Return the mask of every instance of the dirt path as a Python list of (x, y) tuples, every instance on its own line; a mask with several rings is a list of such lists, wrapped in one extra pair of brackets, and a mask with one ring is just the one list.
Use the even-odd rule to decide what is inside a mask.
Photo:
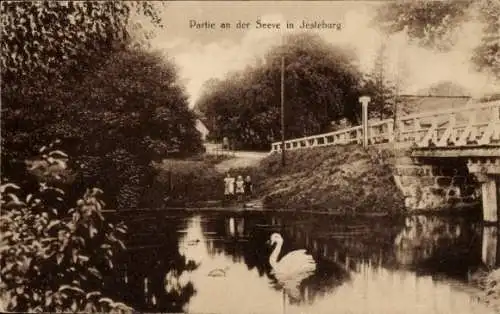
[(216, 169), (221, 172), (225, 172), (232, 168), (238, 168), (254, 166), (258, 164), (258, 163), (269, 154), (266, 152), (240, 151), (234, 151), (234, 158), (229, 159), (224, 161), (220, 163), (215, 166)]

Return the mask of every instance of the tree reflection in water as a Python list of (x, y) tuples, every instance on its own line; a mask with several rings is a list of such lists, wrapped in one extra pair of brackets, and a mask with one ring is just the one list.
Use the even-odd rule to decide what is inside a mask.
[(481, 226), (477, 223), (471, 224), (466, 217), (456, 218), (433, 216), (415, 215), (406, 217), (405, 225), (397, 236), (394, 242), (397, 261), (404, 267), (416, 269), (420, 273), (445, 273), (458, 279), (465, 279), (464, 274), (472, 267), (477, 267), (481, 262)]
[(150, 213), (146, 215), (137, 215), (127, 220), (130, 232), (127, 242), (128, 252), (121, 257), (118, 266), (120, 274), (113, 281), (114, 285), (109, 283), (104, 287), (113, 295), (119, 295), (126, 303), (139, 310), (155, 312), (159, 311), (174, 312), (181, 312), (185, 305), (196, 292), (193, 283), (184, 280), (186, 274), (198, 268), (195, 262), (178, 253), (179, 236), (178, 229), (187, 223), (182, 219), (168, 219)]
[[(331, 313), (332, 305), (336, 310), (355, 311), (361, 313), (386, 312), (395, 307), (401, 312), (416, 313), (409, 310), (417, 304), (427, 313), (439, 313), (457, 309), (465, 313), (473, 313), (473, 307), (465, 294), (451, 290), (447, 281), (436, 283), (435, 274), (463, 279), (471, 266), (481, 264), (481, 251), (490, 253), (482, 259), (489, 264), (494, 263), (491, 247), (498, 247), (497, 230), (482, 232), (481, 226), (464, 219), (413, 216), (403, 219), (279, 214), (242, 212), (232, 213), (181, 214), (171, 217), (151, 215), (147, 217), (134, 216), (129, 225), (131, 233), (127, 246), (132, 248), (122, 264), (122, 282), (108, 287), (124, 301), (140, 311), (151, 312), (198, 312), (239, 313), (245, 309), (249, 313), (281, 313), (285, 305), (288, 312)], [(293, 293), (283, 304), (281, 286), (270, 273), (269, 256), (272, 249), (265, 244), (272, 232), (279, 232), (285, 240), (282, 255), (294, 249), (307, 248), (319, 264), (315, 274), (303, 280), (298, 286), (299, 293)], [(431, 302), (440, 302), (443, 311), (433, 310)], [(219, 277), (209, 276), (214, 271)], [(384, 298), (392, 300), (384, 303)]]

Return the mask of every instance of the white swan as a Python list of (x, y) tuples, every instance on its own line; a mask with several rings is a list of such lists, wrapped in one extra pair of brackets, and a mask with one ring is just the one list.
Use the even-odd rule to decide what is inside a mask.
[(283, 286), (284, 290), (292, 297), (296, 299), (300, 299), (300, 293), (298, 287), (300, 285), (301, 281), (313, 274), (316, 269), (316, 263), (311, 255), (307, 254), (305, 249), (296, 250), (291, 252), (284, 256), (278, 261), (278, 257), (284, 241), (281, 235), (277, 233), (273, 233), (268, 241), (271, 245), (275, 245), (274, 249), (269, 258), (269, 262), (276, 278)]

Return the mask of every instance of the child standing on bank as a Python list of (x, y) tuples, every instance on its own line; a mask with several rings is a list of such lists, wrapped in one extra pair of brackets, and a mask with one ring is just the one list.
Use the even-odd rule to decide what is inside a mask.
[(250, 198), (252, 193), (252, 186), (251, 177), (248, 175), (247, 175), (244, 182), (244, 188), (245, 194), (247, 198)]
[(245, 191), (244, 190), (244, 181), (241, 175), (239, 175), (235, 183), (236, 189), (236, 194), (238, 198), (238, 201), (241, 201)]
[(230, 173), (227, 173), (226, 177), (224, 179), (224, 193), (226, 200), (227, 201), (233, 198), (234, 194), (235, 181), (234, 177), (231, 177)]

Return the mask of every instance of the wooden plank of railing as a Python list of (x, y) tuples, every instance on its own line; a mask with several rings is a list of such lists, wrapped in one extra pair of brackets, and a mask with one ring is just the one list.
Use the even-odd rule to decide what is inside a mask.
[[(467, 131), (467, 128), (479, 130), (486, 129), (490, 123), (487, 122), (479, 122), (481, 123), (476, 123), (471, 126), (468, 124), (455, 125), (449, 137), (451, 142), (458, 142), (460, 137), (462, 136), (466, 137), (466, 141), (469, 137), (463, 134)], [(434, 131), (438, 134), (443, 134), (442, 137), (444, 136), (449, 127), (437, 127)], [(403, 135), (409, 135), (405, 138), (411, 138), (411, 135), (415, 132), (412, 130), (407, 130), (402, 132), (402, 137), (406, 137)], [(421, 129), (419, 132), (420, 134), (427, 133), (430, 129)], [(466, 145), (465, 143), (460, 145)]]
[[(339, 135), (347, 133), (354, 131), (357, 131), (358, 129), (362, 129), (362, 126), (356, 126), (348, 128), (332, 132), (324, 133), (306, 137), (296, 138), (292, 140), (285, 141), (285, 142), (303, 140), (317, 139), (319, 137), (331, 136), (335, 135)], [(378, 121), (372, 123), (369, 125), (370, 127), (383, 125), (384, 124), (389, 123), (393, 121), (392, 119), (388, 119), (384, 120)], [(280, 142), (275, 142), (272, 144), (276, 144)]]
[[(359, 130), (362, 130), (362, 126), (356, 126), (348, 128), (332, 132), (324, 133), (305, 137), (297, 138), (290, 140), (285, 141), (285, 143), (291, 142), (294, 141), (311, 140), (315, 140), (319, 137), (331, 136), (340, 135)], [(369, 124), (369, 126), (376, 126), (384, 124), (393, 121), (392, 119), (387, 119), (385, 120), (377, 121)], [(275, 142), (271, 144), (273, 145), (278, 144), (282, 142)]]
[[(457, 139), (457, 144), (465, 145), (468, 139), (478, 137), (477, 128), (484, 125), (475, 122), (475, 117), (479, 111), (489, 109), (493, 111), (493, 120), (500, 117), (500, 101), (495, 101), (461, 108), (456, 108), (412, 114), (402, 117), (397, 121), (398, 125), (398, 141), (406, 141), (410, 140), (422, 142), (433, 138), (435, 142), (441, 146), (448, 142)], [(285, 142), (288, 149), (297, 149), (305, 147), (311, 147), (340, 144), (359, 143), (362, 139), (362, 125), (326, 133), (294, 139)], [(394, 123), (393, 119), (386, 119), (369, 123), (369, 138), (373, 143), (377, 137), (391, 141), (395, 140), (394, 131)], [(443, 129), (437, 126), (437, 117), (449, 115), (450, 119), (448, 127), (444, 128), (444, 133), (437, 139), (438, 131)], [(456, 123), (457, 114), (464, 114), (470, 119), (465, 128), (461, 133), (461, 129), (465, 126), (456, 125), (452, 128), (451, 125)], [(498, 131), (497, 123), (493, 123), (482, 135), (482, 142), (485, 142), (485, 133), (497, 136)], [(432, 123), (430, 128), (421, 127), (421, 119), (432, 118)], [(271, 144), (275, 152), (281, 149), (280, 142), (276, 142)], [(413, 125), (409, 130), (405, 126), (411, 121)], [(383, 133), (382, 129), (385, 125), (388, 131)], [(318, 141), (322, 138), (322, 144)], [(474, 116), (474, 121), (470, 118)], [(374, 132), (378, 128), (378, 132)]]
[(452, 134), (454, 133), (456, 121), (456, 117), (455, 113), (453, 113), (450, 118), (448, 127), (445, 129), (444, 133), (441, 138), (437, 141), (436, 146), (441, 147), (447, 146), (450, 141), (454, 141), (456, 140), (452, 139)]
[(417, 146), (422, 147), (427, 147), (429, 144), (431, 142), (435, 144), (438, 142), (437, 136), (438, 130), (438, 123), (437, 116), (432, 116), (432, 120), (430, 128), (428, 128), (424, 136), (417, 142)]
[(493, 141), (495, 141), (500, 140), (500, 107), (496, 107), (498, 108), (492, 108), (491, 116), (492, 118), (489, 123), (481, 138), (477, 141), (481, 145), (485, 145), (489, 144)]
[(457, 142), (458, 146), (465, 146), (471, 137), (475, 137), (476, 133), (475, 132), (476, 128), (474, 124), (475, 124), (476, 120), (476, 111), (475, 111), (471, 113), (469, 117), (469, 121), (464, 131), (461, 135)]
[[(303, 137), (285, 141), (285, 143), (288, 143), (293, 141), (304, 142), (302, 141), (314, 140), (319, 137), (322, 137), (331, 135), (344, 134), (350, 132), (359, 128), (361, 128), (361, 126), (355, 126), (357, 127), (353, 127), (337, 131), (333, 132), (325, 133), (311, 136)], [(281, 142), (276, 142), (272, 145), (279, 143)]]

